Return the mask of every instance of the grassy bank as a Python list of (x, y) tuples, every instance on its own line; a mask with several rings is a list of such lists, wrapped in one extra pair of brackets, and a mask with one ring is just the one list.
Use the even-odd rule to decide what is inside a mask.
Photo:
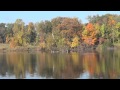
[(114, 48), (115, 47), (118, 49), (120, 49), (120, 44), (114, 44)]
[(15, 52), (26, 51), (49, 51), (54, 53), (55, 52), (75, 52), (88, 51), (94, 50), (94, 48), (92, 47), (86, 47), (80, 46), (76, 48), (63, 47), (59, 48), (55, 47), (51, 47), (50, 49), (41, 49), (40, 46), (34, 46), (30, 45), (25, 47), (26, 46), (17, 46), (14, 48), (10, 48), (9, 44), (0, 44), (0, 52), (8, 52), (15, 51), (13, 52), (17, 51)]
[(37, 51), (41, 50), (40, 47), (36, 46), (32, 46), (30, 45), (26, 47), (22, 46), (18, 46), (14, 48), (10, 48), (9, 44), (0, 44), (0, 52), (4, 52), (15, 51)]
[(7, 50), (8, 51), (10, 49), (9, 44), (0, 44), (0, 52), (6, 51)]
[(103, 45), (98, 45), (96, 49), (98, 52), (102, 52), (103, 51), (104, 52), (106, 50), (120, 50), (120, 44), (114, 44), (113, 46), (109, 46), (105, 45), (101, 44)]

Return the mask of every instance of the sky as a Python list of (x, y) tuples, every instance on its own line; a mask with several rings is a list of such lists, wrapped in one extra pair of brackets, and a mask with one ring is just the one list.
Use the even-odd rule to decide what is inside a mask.
[(17, 20), (15, 19), (21, 19), (26, 23), (24, 24), (28, 24), (30, 22), (35, 22), (33, 23), (39, 22), (43, 20), (43, 21), (46, 20), (50, 20), (54, 18), (59, 16), (64, 17), (72, 17), (70, 18), (77, 17), (80, 21), (81, 19), (82, 23), (86, 23), (88, 22), (87, 19), (88, 16), (99, 15), (109, 14), (107, 13), (112, 14), (116, 14), (120, 15), (120, 11), (0, 11), (0, 23), (13, 23)]

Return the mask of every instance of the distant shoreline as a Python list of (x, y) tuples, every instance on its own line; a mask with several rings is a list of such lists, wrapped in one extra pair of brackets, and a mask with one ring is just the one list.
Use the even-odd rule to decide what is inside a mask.
[[(41, 48), (36, 46), (28, 47), (19, 47), (21, 46), (14, 48), (5, 48), (7, 47), (0, 48), (0, 52), (5, 52), (3, 53), (8, 52), (33, 52), (31, 51), (36, 52), (41, 52), (42, 51), (54, 53), (61, 52), (68, 52), (66, 53), (73, 52), (81, 52), (90, 51), (99, 50), (97, 51), (101, 50), (97, 48), (99, 47), (94, 47), (86, 48), (87, 47), (74, 48), (66, 49), (62, 48), (64, 49), (59, 49), (57, 48), (53, 50), (49, 49), (51, 50), (41, 49)], [(106, 45), (105, 49), (108, 50), (115, 50), (120, 49), (120, 46), (108, 47)]]

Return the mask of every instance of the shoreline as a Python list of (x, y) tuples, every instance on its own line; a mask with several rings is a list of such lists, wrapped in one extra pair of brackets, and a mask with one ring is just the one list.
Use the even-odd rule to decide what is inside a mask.
[[(40, 47), (34, 46), (36, 47), (33, 46), (31, 47), (24, 47), (10, 48), (0, 48), (0, 52), (5, 52), (3, 53), (10, 52), (49, 52), (53, 53), (64, 52), (68, 53), (73, 52), (81, 52), (94, 51), (99, 51), (103, 49), (103, 47), (95, 47), (97, 48), (93, 47), (89, 47), (85, 48), (87, 47), (74, 48), (66, 49), (62, 48), (64, 49), (59, 49), (57, 48), (54, 50), (41, 49)], [(116, 46), (112, 47), (105, 46), (104, 50), (115, 50), (120, 49), (120, 46)]]

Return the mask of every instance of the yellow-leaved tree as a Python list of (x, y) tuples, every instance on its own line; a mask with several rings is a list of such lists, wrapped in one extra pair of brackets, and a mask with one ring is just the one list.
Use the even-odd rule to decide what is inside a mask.
[(71, 45), (72, 49), (73, 47), (77, 47), (79, 44), (79, 37), (77, 36), (75, 36), (72, 41)]

